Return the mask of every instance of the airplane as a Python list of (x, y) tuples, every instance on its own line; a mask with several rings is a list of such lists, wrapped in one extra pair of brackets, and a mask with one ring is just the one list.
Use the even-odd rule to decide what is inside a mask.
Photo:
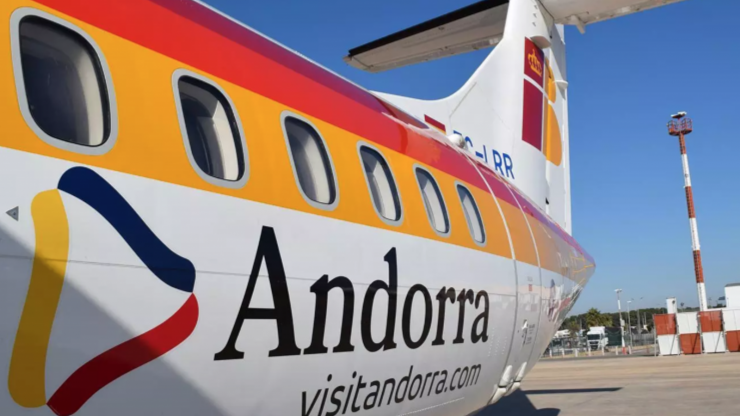
[(275, 415), (330, 416), (360, 413), (372, 415), (464, 415), (495, 402), (519, 388), (593, 274), (596, 262), (571, 236), (567, 94), (564, 25), (576, 25), (583, 33), (589, 24), (678, 1), (662, 0), (492, 0), (480, 2), (351, 50), (344, 61), (372, 73), (493, 46), (493, 51), (458, 92), (442, 100), (426, 101), (366, 90), (201, 2), (181, 0), (5, 0), (0, 3), (0, 97), (4, 132), (0, 137), (0, 369), (0, 415)]

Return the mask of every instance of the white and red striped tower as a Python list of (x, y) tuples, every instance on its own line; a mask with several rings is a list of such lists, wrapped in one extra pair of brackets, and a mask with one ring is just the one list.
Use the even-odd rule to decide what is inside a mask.
[(673, 119), (668, 123), (669, 135), (678, 137), (682, 159), (685, 184), (685, 191), (687, 202), (690, 225), (696, 279), (700, 311), (705, 311), (707, 308), (707, 300), (701, 259), (699, 238), (694, 206), (688, 160), (686, 152), (685, 135), (689, 134), (693, 131), (692, 120), (686, 116), (686, 112), (681, 112), (672, 116)]

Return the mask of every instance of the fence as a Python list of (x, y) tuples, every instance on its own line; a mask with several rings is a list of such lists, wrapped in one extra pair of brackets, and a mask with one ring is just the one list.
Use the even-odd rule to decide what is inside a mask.
[(583, 336), (564, 338), (556, 338), (552, 339), (548, 347), (544, 352), (542, 358), (575, 358), (604, 355), (636, 354), (647, 355), (654, 355), (656, 351), (655, 345), (656, 341), (656, 337), (654, 333), (626, 333), (624, 339), (625, 346), (622, 349), (622, 338), (620, 332), (608, 333), (606, 345), (591, 342), (590, 346), (587, 337)]
[(654, 320), (658, 337), (657, 344), (661, 355), (697, 354), (708, 353), (740, 352), (740, 309), (718, 309), (701, 312), (685, 312), (674, 314), (668, 314), (654, 315)]

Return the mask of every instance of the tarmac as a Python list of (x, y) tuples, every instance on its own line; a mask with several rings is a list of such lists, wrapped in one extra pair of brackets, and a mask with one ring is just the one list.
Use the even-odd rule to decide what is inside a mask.
[(475, 416), (620, 416), (634, 416), (664, 415), (677, 416), (714, 415), (740, 415), (740, 353), (719, 354), (659, 357), (645, 356), (614, 356), (608, 357), (555, 360), (541, 360), (524, 380), (521, 390), (482, 410)]

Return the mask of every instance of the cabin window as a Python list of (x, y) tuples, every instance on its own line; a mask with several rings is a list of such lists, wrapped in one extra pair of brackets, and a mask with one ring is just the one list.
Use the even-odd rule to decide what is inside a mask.
[(109, 74), (101, 53), (90, 37), (74, 26), (44, 12), (20, 9), (12, 15), (13, 33), (13, 53), (16, 76), (16, 85), (23, 115), (29, 125), (40, 138), (50, 144), (60, 148), (91, 154), (102, 154), (112, 146), (116, 128), (113, 111), (115, 104)]
[(384, 219), (395, 223), (401, 219), (401, 204), (396, 184), (391, 171), (386, 161), (379, 152), (363, 144), (360, 148), (360, 156), (366, 180), (376, 212)]
[(469, 230), (472, 237), (477, 243), (482, 244), (485, 242), (485, 231), (479, 209), (474, 198), (468, 189), (462, 185), (458, 184), (457, 189), (458, 193)]
[(245, 145), (238, 118), (231, 102), (222, 90), (208, 80), (194, 74), (183, 72), (176, 73), (175, 86), (178, 105), (178, 111), (185, 144), (191, 162), (202, 177), (208, 181), (218, 185), (241, 185), (246, 178)]
[(333, 208), (337, 201), (337, 190), (333, 166), (323, 139), (317, 130), (308, 121), (295, 115), (284, 113), (283, 118), (283, 126), (293, 170), (299, 189), (306, 200), (314, 206), (324, 209)]
[(420, 189), (425, 208), (431, 225), (439, 234), (447, 234), (450, 230), (450, 225), (446, 208), (442, 194), (436, 182), (431, 174), (422, 168), (416, 167), (416, 176)]

